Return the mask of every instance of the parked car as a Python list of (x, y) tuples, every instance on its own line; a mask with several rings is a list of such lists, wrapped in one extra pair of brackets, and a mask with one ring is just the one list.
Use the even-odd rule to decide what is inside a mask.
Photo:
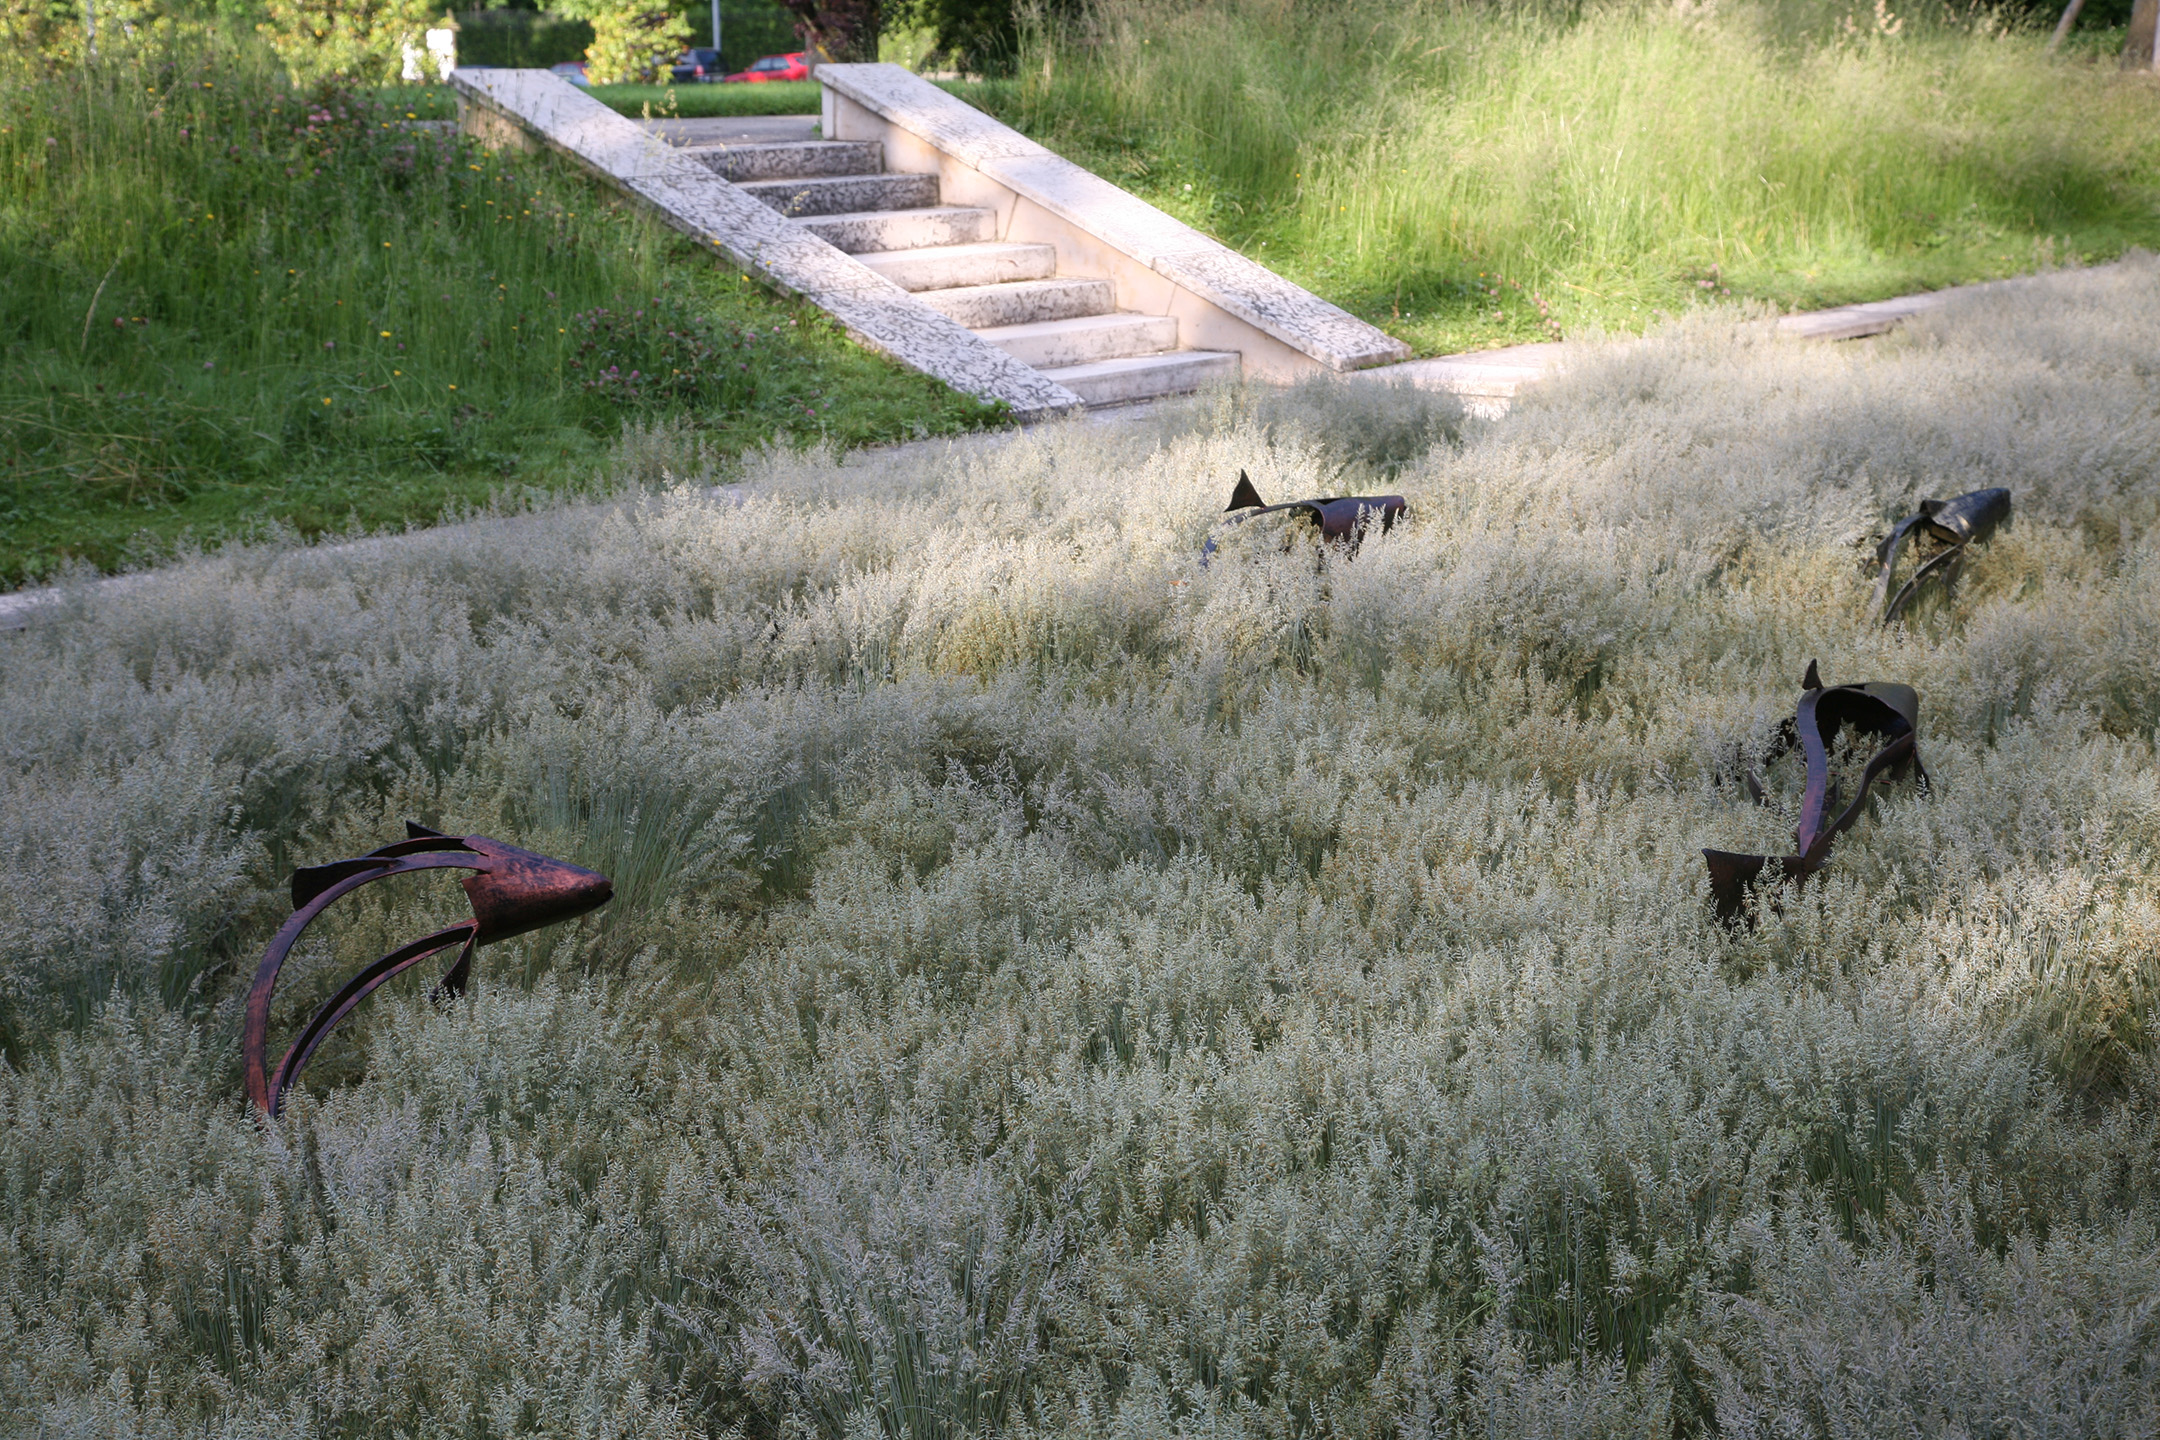
[(725, 83), (752, 83), (774, 81), (805, 80), (811, 75), (804, 52), (762, 57), (745, 70), (724, 77)]
[(723, 73), (720, 51), (713, 48), (691, 48), (684, 51), (673, 64), (671, 74), (674, 83), (718, 83)]
[(576, 85), (585, 86), (590, 84), (585, 62), (562, 62), (550, 67), (551, 73), (561, 77)]

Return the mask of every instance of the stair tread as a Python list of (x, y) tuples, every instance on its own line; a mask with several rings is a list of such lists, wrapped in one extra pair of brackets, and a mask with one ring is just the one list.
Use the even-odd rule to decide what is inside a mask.
[(856, 149), (879, 142), (871, 141), (830, 140), (754, 141), (735, 142), (691, 139), (674, 143), (681, 149), (690, 150), (722, 149), (748, 152)]
[(776, 177), (740, 182), (740, 188), (748, 190), (775, 189), (792, 186), (833, 188), (841, 185), (868, 182), (901, 182), (933, 180), (937, 177), (930, 173), (885, 171), (852, 174)]
[[(797, 223), (808, 224), (903, 218), (922, 218), (951, 215), (992, 215), (992, 211), (986, 207), (950, 205), (862, 211), (838, 212), (816, 215), (792, 217)], [(883, 254), (900, 253), (895, 251), (869, 252)], [(941, 249), (947, 247), (917, 247), (927, 249)]]
[(886, 251), (866, 252), (857, 257), (865, 262), (898, 262), (947, 257), (959, 259), (985, 255), (1054, 250), (1052, 246), (1042, 242), (1008, 241), (982, 241), (940, 246), (912, 247)]
[(866, 252), (858, 256), (864, 263), (913, 293), (1053, 277), (1058, 269), (1055, 247), (1042, 243), (987, 240), (940, 245), (916, 246)]
[(1071, 276), (1053, 276), (1027, 280), (992, 282), (979, 285), (946, 287), (916, 293), (926, 298), (966, 294), (1012, 294), (1097, 287), (1108, 282), (1099, 277)]
[(996, 221), (992, 209), (967, 206), (933, 206), (828, 213), (791, 216), (795, 223), (849, 253), (888, 253), (901, 248), (979, 242), (990, 238)]
[(882, 173), (884, 163), (881, 143), (874, 141), (843, 141), (821, 140), (755, 143), (701, 142), (682, 144), (681, 153), (737, 184), (744, 184)]
[(1163, 317), (1147, 315), (1135, 312), (1109, 312), (1096, 315), (977, 328), (974, 333), (988, 340), (1017, 339), (1109, 329), (1142, 328), (1158, 323)]
[(1081, 379), (1145, 369), (1203, 365), (1240, 358), (1236, 352), (1221, 352), (1180, 349), (1085, 363), (1042, 370), (1042, 374), (1062, 382), (1068, 378)]

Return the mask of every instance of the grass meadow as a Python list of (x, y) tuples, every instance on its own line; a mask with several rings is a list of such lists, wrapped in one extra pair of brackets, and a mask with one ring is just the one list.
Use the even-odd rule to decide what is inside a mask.
[(1034, 34), (1019, 79), (978, 87), (979, 100), (1022, 129), (1431, 354), (1592, 332), (1640, 333), (1662, 316), (1732, 296), (1809, 309), (2037, 269), (2160, 243), (2160, 79), (2116, 68), (2120, 31), (2083, 36), (2051, 56), (2041, 24), (1992, 7), (1745, 0), (1483, 6), (1444, 0), (1346, 0), (1326, 5), (1263, 0), (1093, 0), (1074, 23)]
[[(2134, 1437), (2160, 1430), (2160, 1068), (2153, 1041), (2160, 968), (2160, 476), (2160, 265), (2139, 258), (1949, 308), (1878, 342), (1803, 347), (1716, 313), (1596, 350), (1495, 422), (1369, 382), (1211, 395), (1173, 412), (850, 457), (777, 449), (723, 473), (680, 431), (633, 429), (612, 464), (656, 488), (345, 548), (235, 547), (71, 597), (0, 648), (0, 1426), (60, 1436), (1421, 1437)], [(337, 1032), (276, 1124), (244, 1111), (236, 1050), (240, 987), (283, 913), (288, 869), (370, 849), (410, 819), (557, 853), (616, 878), (608, 910), (483, 951), (467, 998), (437, 1007), (408, 976)], [(1811, 659), (1829, 680), (1911, 683), (1931, 790), (1889, 784), (1819, 878), (1733, 930), (1713, 918), (1699, 850), (1788, 844), (1800, 777), (1781, 761), (1757, 807), (1734, 778), (1791, 709)], [(1866, 544), (1919, 497), (2011, 486), (2018, 515), (1959, 582), (1886, 632), (1873, 621)], [(274, 1040), (359, 964), (466, 911), (439, 877), (343, 901), (286, 971)], [(1409, 518), (1352, 557), (1255, 521), (1198, 558), (1240, 468), (1270, 497), (1400, 489)]]
[(0, 329), (0, 587), (50, 578), (71, 562), (109, 569), (196, 544), (283, 526), (304, 534), (421, 525), (495, 495), (589, 489), (616, 483), (595, 470), (626, 425), (692, 429), (716, 452), (738, 453), (786, 438), (846, 445), (996, 424), (991, 409), (856, 348), (814, 308), (774, 298), (556, 159), (491, 155), (422, 121), (449, 112), (441, 89), (297, 93), (247, 47), (139, 51), (88, 70), (0, 73)]

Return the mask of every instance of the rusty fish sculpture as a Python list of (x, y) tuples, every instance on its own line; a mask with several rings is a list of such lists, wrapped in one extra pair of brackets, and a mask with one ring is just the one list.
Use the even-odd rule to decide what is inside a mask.
[[(1705, 849), (1712, 894), (1720, 917), (1730, 920), (1743, 914), (1746, 889), (1766, 870), (1800, 882), (1827, 863), (1833, 840), (1859, 819), (1873, 783), (1887, 771), (1894, 779), (1914, 769), (1923, 788), (1928, 781), (1916, 749), (1917, 692), (1907, 686), (1882, 682), (1823, 687), (1814, 661), (1810, 661), (1794, 718), (1783, 725), (1768, 759), (1798, 748), (1805, 759), (1806, 779), (1794, 856), (1759, 856)], [(1839, 796), (1829, 776), (1829, 750), (1844, 727), (1879, 738), (1881, 746), (1867, 763), (1852, 803), (1833, 815)], [(1743, 776), (1748, 789), (1759, 804), (1763, 800), (1762, 782), (1752, 772)]]
[[(1234, 517), (1229, 523), (1240, 523), (1260, 515), (1294, 511), (1316, 524), (1324, 538), (1347, 543), (1354, 551), (1367, 525), (1376, 520), (1382, 532), (1389, 530), (1406, 511), (1406, 502), (1401, 495), (1363, 496), (1306, 499), (1269, 505), (1262, 500), (1246, 473), (1242, 468), (1225, 513)], [(1203, 563), (1217, 551), (1212, 534), (1203, 547)]]
[[(573, 918), (606, 904), (613, 894), (610, 880), (601, 874), (481, 836), (451, 837), (408, 822), (408, 838), (360, 857), (295, 870), (291, 883), (294, 912), (273, 938), (260, 963), (247, 1001), (242, 1040), (247, 1097), (262, 1112), (275, 1116), (285, 1093), (326, 1035), (372, 991), (428, 956), (461, 944), (460, 953), (439, 984), (441, 992), (460, 994), (468, 977), (472, 952), (480, 946)], [(272, 1071), (266, 1070), (269, 1011), (281, 967), (300, 934), (334, 901), (363, 886), (394, 875), (444, 868), (477, 871), (463, 881), (474, 917), (415, 940), (365, 967), (314, 1013)]]
[[(2007, 488), (1991, 488), (1969, 492), (1946, 501), (1922, 500), (1916, 513), (1898, 522), (1876, 548), (1880, 571), (1875, 600), (1884, 626), (1889, 625), (1912, 598), (1922, 581), (1931, 575), (1940, 575), (1946, 583), (1953, 579), (1970, 547), (1984, 542), (2012, 516), (2012, 496)], [(1890, 594), (1900, 550), (1916, 536), (1942, 548), (1915, 569), (1893, 599)]]

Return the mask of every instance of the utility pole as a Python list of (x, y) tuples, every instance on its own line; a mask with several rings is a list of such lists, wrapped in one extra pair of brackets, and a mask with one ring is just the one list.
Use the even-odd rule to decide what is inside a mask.
[[(722, 48), (722, 29), (721, 0), (711, 0), (710, 7), (711, 20), (712, 48), (718, 53)], [(720, 59), (719, 63), (723, 71), (725, 70), (724, 59)]]

